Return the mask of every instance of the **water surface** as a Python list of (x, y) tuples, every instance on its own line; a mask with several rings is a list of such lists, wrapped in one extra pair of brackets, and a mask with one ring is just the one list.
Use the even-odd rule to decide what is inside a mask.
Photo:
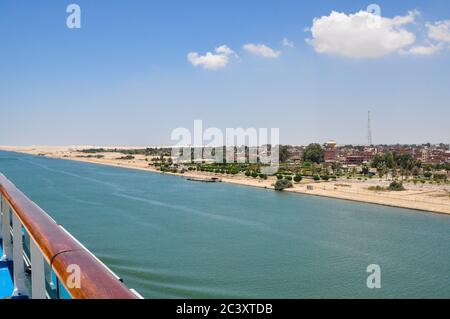
[[(163, 175), (134, 170), (39, 157), (9, 152), (0, 152), (0, 170), (33, 200), (68, 230), (124, 280), (126, 284), (149, 298), (363, 298), (400, 297), (423, 298), (450, 298), (450, 217), (423, 212), (295, 194), (279, 193), (274, 191), (227, 184), (213, 184), (188, 182), (181, 177)], [(370, 264), (379, 264), (382, 271), (382, 288), (373, 290), (366, 287), (366, 267)]]

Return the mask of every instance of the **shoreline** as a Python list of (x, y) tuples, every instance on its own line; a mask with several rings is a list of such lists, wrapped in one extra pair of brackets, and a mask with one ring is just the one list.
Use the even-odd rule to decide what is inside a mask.
[[(420, 187), (414, 186), (416, 189), (409, 189), (403, 192), (393, 192), (383, 193), (367, 190), (368, 182), (361, 182), (344, 180), (340, 180), (333, 182), (316, 182), (306, 179), (299, 183), (295, 183), (293, 188), (283, 190), (288, 193), (308, 195), (365, 203), (412, 210), (450, 216), (450, 199), (448, 195), (447, 187), (425, 186)], [(72, 150), (64, 149), (56, 147), (51, 151), (40, 149), (37, 146), (31, 149), (11, 148), (2, 148), (1, 149), (5, 151), (12, 151), (32, 155), (40, 155), (47, 158), (54, 158), (93, 164), (98, 164), (113, 167), (118, 167), (137, 170), (164, 175), (169, 175), (187, 178), (205, 178), (218, 177), (225, 183), (246, 186), (256, 187), (264, 189), (274, 190), (273, 184), (277, 180), (271, 177), (267, 180), (256, 179), (239, 175), (234, 176), (212, 173), (192, 171), (187, 171), (183, 174), (179, 173), (162, 172), (148, 165), (148, 162), (138, 158), (131, 161), (125, 161), (114, 158), (91, 158), (77, 157), (78, 154)], [(371, 181), (379, 184), (383, 181)], [(312, 190), (306, 186), (313, 186)], [(424, 191), (424, 187), (429, 189)], [(435, 193), (439, 195), (432, 195)]]
[[(408, 205), (404, 206), (396, 204), (375, 202), (376, 201), (369, 201), (356, 198), (347, 198), (347, 197), (328, 194), (327, 195), (323, 194), (309, 192), (294, 188), (292, 189), (285, 189), (284, 192), (292, 194), (297, 194), (314, 196), (318, 197), (336, 199), (353, 202), (370, 204), (396, 208), (408, 209), (420, 212), (428, 213), (432, 213), (442, 215), (450, 215), (450, 212), (445, 212), (416, 208)], [(119, 165), (115, 165), (112, 163), (97, 162), (86, 160), (78, 159), (60, 158), (56, 159), (63, 159), (91, 164), (96, 164), (103, 165), (111, 167), (117, 167), (137, 170), (141, 171), (145, 171), (149, 173), (154, 173), (162, 175), (166, 175), (183, 178), (198, 177), (198, 175), (186, 173), (182, 174), (178, 173), (162, 172), (161, 171), (149, 168), (149, 169), (130, 166)], [(256, 185), (248, 183), (242, 183), (221, 178), (221, 182), (231, 184), (249, 187), (253, 187), (257, 188), (270, 190), (275, 191), (273, 186), (260, 185)], [(202, 175), (206, 177), (212, 175)]]

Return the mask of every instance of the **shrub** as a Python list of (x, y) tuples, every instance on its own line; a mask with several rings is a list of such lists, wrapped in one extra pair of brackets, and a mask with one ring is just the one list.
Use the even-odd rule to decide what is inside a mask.
[(318, 175), (316, 175), (312, 178), (316, 181), (319, 181), (320, 180), (320, 176)]
[(261, 174), (263, 173), (259, 174), (259, 177), (262, 179), (267, 179), (267, 175), (265, 174)]
[(404, 191), (405, 189), (402, 183), (401, 182), (393, 181), (389, 186), (389, 188), (388, 189), (392, 191)]
[(251, 177), (251, 172), (250, 171), (246, 171), (245, 174), (245, 176), (249, 177), (250, 175)]
[(302, 180), (302, 177), (298, 174), (294, 176), (294, 181), (298, 183)]
[(370, 186), (368, 189), (372, 191), (386, 191), (386, 188), (378, 185), (376, 186)]
[(292, 182), (288, 180), (284, 179), (280, 179), (282, 180), (277, 180), (277, 182), (275, 184), (275, 190), (278, 191), (282, 191), (287, 188), (292, 188), (293, 186)]
[(278, 180), (282, 180), (283, 179), (283, 175), (279, 174), (276, 175), (276, 176)]
[(331, 178), (327, 175), (322, 175), (321, 178), (322, 180), (327, 181)]
[(433, 178), (434, 178), (435, 181), (443, 181), (447, 179), (447, 175), (445, 174), (434, 174)]
[(292, 176), (288, 175), (289, 176), (285, 176), (285, 179), (289, 181), (292, 181)]
[(131, 160), (135, 159), (135, 157), (130, 155), (126, 155), (128, 156), (123, 156), (116, 159), (118, 160)]
[(251, 175), (253, 178), (257, 178), (258, 177), (258, 173), (256, 172), (252, 172)]

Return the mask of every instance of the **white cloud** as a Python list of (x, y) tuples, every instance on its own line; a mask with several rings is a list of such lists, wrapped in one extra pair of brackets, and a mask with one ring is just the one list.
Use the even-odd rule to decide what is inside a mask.
[(415, 46), (411, 47), (408, 51), (404, 51), (399, 52), (403, 54), (422, 55), (432, 55), (439, 51), (444, 47), (443, 43), (437, 43), (439, 44), (434, 44)]
[(273, 49), (263, 44), (258, 44), (248, 43), (250, 44), (246, 44), (243, 46), (244, 50), (245, 50), (255, 55), (257, 55), (266, 58), (277, 58), (281, 55), (281, 51), (276, 51)]
[(289, 40), (287, 37), (284, 37), (282, 41), (282, 45), (287, 47), (294, 48), (294, 42)]
[(233, 56), (237, 58), (238, 58), (238, 55), (231, 49), (226, 45), (222, 45), (215, 49), (216, 53), (221, 54), (228, 56)]
[(354, 14), (346, 14), (333, 11), (329, 16), (324, 16), (314, 19), (311, 29), (312, 39), (307, 39), (306, 42), (313, 46), (317, 53), (321, 53), (334, 54), (354, 58), (379, 58), (399, 51), (411, 45), (415, 42), (416, 38), (415, 34), (406, 30), (403, 26), (411, 23), (415, 21), (415, 17), (419, 14), (417, 11), (411, 11), (405, 16), (399, 16), (392, 18), (381, 17), (365, 11), (360, 11)]
[(192, 52), (188, 53), (187, 58), (190, 63), (194, 66), (200, 66), (207, 70), (217, 70), (225, 67), (229, 64), (231, 56), (238, 57), (236, 53), (226, 45), (222, 45), (215, 49), (215, 53), (209, 52), (208, 51), (205, 55), (201, 55), (196, 52)]
[(410, 49), (402, 53), (406, 54), (421, 55), (432, 55), (438, 52), (444, 48), (446, 42), (450, 44), (450, 20), (445, 21), (438, 21), (433, 23), (429, 22), (426, 25), (427, 31), (427, 35), (428, 39), (426, 40), (427, 44), (425, 45), (420, 45), (411, 47)]
[(437, 41), (449, 42), (450, 44), (450, 20), (445, 20), (447, 21), (440, 21), (433, 23), (427, 23), (426, 26), (428, 30), (428, 34), (429, 38), (430, 38)]
[(214, 54), (210, 52), (208, 52), (204, 55), (202, 56), (195, 52), (190, 52), (187, 57), (189, 61), (192, 65), (197, 66), (201, 66), (205, 69), (210, 70), (217, 70), (221, 68), (223, 68), (227, 66), (229, 62), (229, 58), (227, 56), (218, 54)]
[[(415, 22), (415, 18), (420, 15), (420, 12), (417, 10), (412, 10), (411, 12), (410, 10), (406, 16), (397, 16), (391, 19), (387, 18), (385, 18), (383, 19), (392, 20), (393, 24), (399, 26), (412, 23)], [(378, 16), (375, 18), (379, 18)]]
[(450, 20), (446, 21), (440, 21), (432, 23), (428, 22), (426, 25), (427, 31), (427, 37), (428, 37), (426, 45), (413, 46), (408, 50), (401, 53), (405, 54), (422, 55), (432, 55), (443, 49), (445, 46), (445, 42), (450, 43)]

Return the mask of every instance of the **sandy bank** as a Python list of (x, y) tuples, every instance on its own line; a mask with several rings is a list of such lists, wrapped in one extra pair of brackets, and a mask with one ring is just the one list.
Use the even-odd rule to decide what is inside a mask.
[[(337, 181), (317, 183), (311, 180), (304, 180), (299, 184), (294, 184), (294, 188), (285, 190), (289, 192), (328, 197), (347, 200), (426, 211), (435, 213), (450, 214), (450, 208), (449, 185), (422, 185), (406, 184), (407, 191), (397, 192), (375, 192), (368, 189), (369, 186), (387, 186), (389, 182), (376, 179), (365, 181), (338, 179)], [(0, 147), (1, 150), (13, 151), (56, 158), (135, 169), (157, 173), (162, 173), (149, 165), (149, 159), (142, 155), (136, 155), (133, 160), (118, 159), (123, 154), (115, 153), (102, 153), (103, 158), (86, 157), (84, 153), (76, 152), (77, 149), (86, 148), (81, 146), (61, 147), (44, 147), (40, 146), (24, 147)], [(172, 174), (188, 177), (200, 178), (205, 177), (219, 177), (223, 182), (262, 188), (273, 189), (273, 185), (276, 181), (275, 177), (270, 177), (266, 180), (256, 179), (241, 174), (233, 175), (219, 174), (193, 171), (189, 171), (184, 174)]]

